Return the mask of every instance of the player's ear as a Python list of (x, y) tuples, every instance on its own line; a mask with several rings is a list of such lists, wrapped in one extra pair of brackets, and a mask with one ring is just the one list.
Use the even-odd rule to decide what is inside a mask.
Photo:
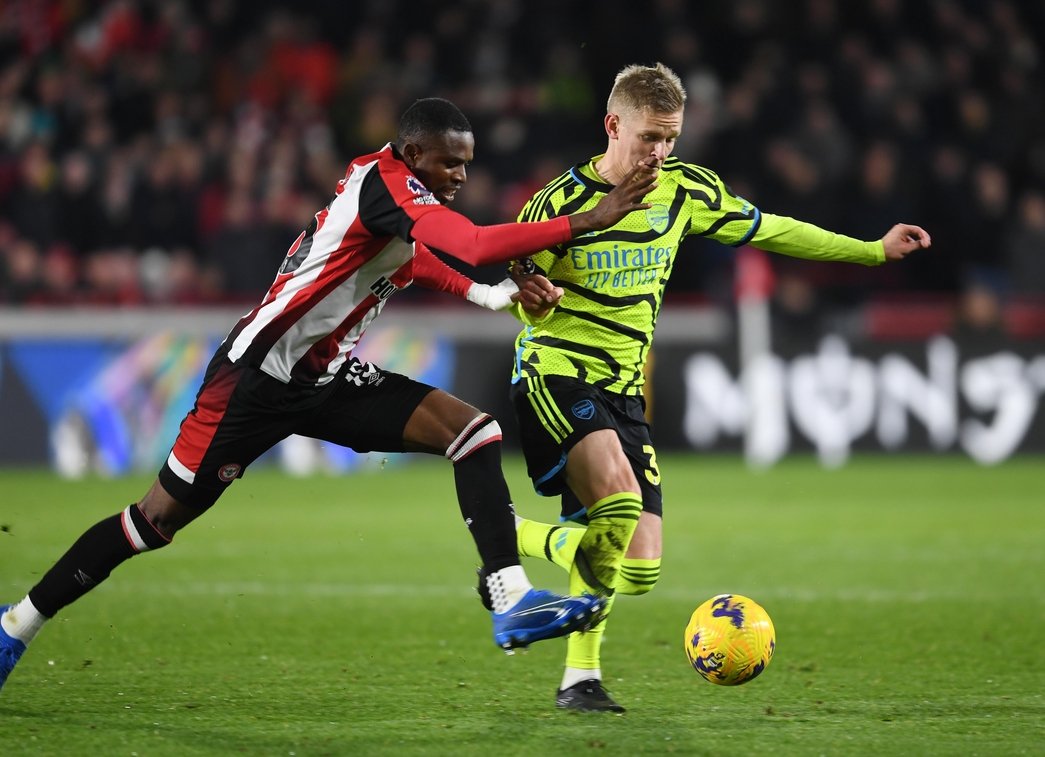
[(423, 150), (420, 145), (408, 141), (403, 148), (402, 153), (407, 166), (413, 169), (423, 152)]
[(610, 139), (619, 139), (619, 132), (620, 118), (618, 114), (609, 113), (605, 116), (604, 123), (606, 132)]

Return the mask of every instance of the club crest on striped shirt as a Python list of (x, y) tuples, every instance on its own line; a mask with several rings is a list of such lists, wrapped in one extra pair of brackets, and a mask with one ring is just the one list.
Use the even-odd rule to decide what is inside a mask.
[(661, 234), (666, 231), (670, 222), (670, 215), (668, 209), (665, 205), (655, 204), (645, 210), (646, 219), (651, 229)]

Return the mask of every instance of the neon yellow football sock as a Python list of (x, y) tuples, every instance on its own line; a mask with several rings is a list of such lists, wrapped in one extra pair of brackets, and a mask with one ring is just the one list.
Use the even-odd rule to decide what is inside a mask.
[(517, 522), (517, 548), (521, 556), (542, 558), (550, 561), (567, 571), (570, 570), (577, 547), (580, 543), (585, 529), (555, 525), (519, 518)]
[(598, 500), (587, 509), (588, 524), (579, 542), (570, 571), (570, 592), (576, 594), (578, 589), (607, 596), (613, 593), (621, 563), (628, 548), (642, 511), (642, 503), (640, 495), (630, 492), (620, 492)]
[(629, 595), (640, 595), (650, 592), (659, 579), (661, 563), (661, 558), (648, 559), (624, 557), (622, 561), (615, 588), (618, 593)]
[[(568, 637), (566, 667), (584, 670), (597, 670), (601, 669), (600, 652), (608, 615), (614, 603), (616, 594), (639, 595), (647, 593), (653, 588), (659, 578), (661, 558), (647, 559), (623, 557), (615, 586), (616, 593), (608, 598), (602, 622), (594, 628), (584, 633), (573, 633)], [(571, 593), (585, 590), (571, 583)]]
[[(587, 670), (593, 670), (600, 669), (600, 652), (607, 620), (606, 619), (614, 603), (614, 596), (609, 596), (606, 600), (606, 608), (603, 615), (603, 620), (595, 627), (585, 632), (575, 632), (569, 635), (567, 642), (566, 667)], [(571, 581), (571, 594), (577, 594)]]

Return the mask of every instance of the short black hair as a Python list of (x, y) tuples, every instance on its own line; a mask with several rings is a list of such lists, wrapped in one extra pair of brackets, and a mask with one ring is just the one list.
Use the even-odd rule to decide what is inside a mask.
[(418, 142), (428, 136), (440, 136), (450, 132), (472, 132), (471, 124), (458, 107), (448, 100), (434, 97), (416, 100), (403, 114), (398, 125), (397, 147), (401, 148), (408, 142)]

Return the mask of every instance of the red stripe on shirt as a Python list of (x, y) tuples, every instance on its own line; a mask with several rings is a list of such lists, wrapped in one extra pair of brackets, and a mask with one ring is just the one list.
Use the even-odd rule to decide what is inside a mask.
[(195, 474), (198, 470), (199, 466), (209, 447), (226, 412), (229, 401), (242, 373), (242, 367), (236, 364), (226, 363), (217, 370), (213, 378), (202, 387), (195, 406), (183, 421), (173, 451), (176, 459)]

